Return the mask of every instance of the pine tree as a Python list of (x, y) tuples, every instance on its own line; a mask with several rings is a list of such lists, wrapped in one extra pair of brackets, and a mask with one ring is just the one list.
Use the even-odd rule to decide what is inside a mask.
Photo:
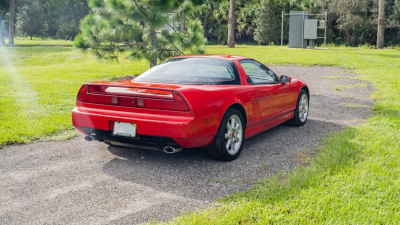
[(75, 46), (79, 48), (92, 50), (98, 57), (106, 59), (118, 59), (120, 53), (128, 52), (130, 58), (136, 59), (140, 59), (144, 58), (150, 60), (150, 67), (156, 66), (158, 59), (162, 60), (169, 57), (188, 53), (192, 54), (204, 52), (205, 39), (203, 35), (204, 30), (200, 22), (196, 20), (188, 21), (186, 25), (186, 30), (177, 29), (171, 25), (172, 23), (170, 17), (172, 13), (181, 11), (174, 0), (134, 0), (130, 1), (116, 0), (91, 0), (89, 4), (92, 10), (92, 14), (88, 15), (81, 23), (81, 34), (75, 38)]

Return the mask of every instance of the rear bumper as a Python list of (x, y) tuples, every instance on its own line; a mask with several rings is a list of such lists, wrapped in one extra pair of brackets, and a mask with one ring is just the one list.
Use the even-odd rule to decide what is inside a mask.
[[(167, 116), (152, 114), (153, 115), (128, 112), (117, 112), (106, 110), (96, 110), (85, 108), (75, 108), (72, 112), (72, 121), (74, 126), (80, 131), (85, 134), (88, 134), (82, 129), (89, 128), (99, 131), (99, 141), (113, 141), (115, 145), (122, 145), (126, 146), (137, 145), (137, 146), (146, 144), (144, 137), (150, 137), (154, 139), (161, 140), (163, 144), (168, 142), (169, 139), (184, 148), (203, 147), (210, 145), (214, 139), (214, 135), (198, 137), (199, 127), (193, 117), (175, 116)], [(135, 123), (137, 126), (137, 139), (130, 139), (112, 135), (113, 126), (115, 121), (130, 123)]]

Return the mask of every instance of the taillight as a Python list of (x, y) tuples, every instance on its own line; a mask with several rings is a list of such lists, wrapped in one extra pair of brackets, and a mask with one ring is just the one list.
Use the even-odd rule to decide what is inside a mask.
[(85, 83), (80, 89), (78, 93), (77, 100), (83, 102), (87, 102), (87, 86)]
[(190, 110), (186, 102), (182, 96), (177, 92), (174, 91), (172, 92), (173, 98), (172, 100), (154, 99), (150, 99), (138, 98), (137, 101), (137, 107), (166, 110), (177, 111), (188, 111)]
[[(146, 97), (121, 96), (111, 95), (109, 90), (118, 90), (120, 93), (122, 89), (127, 92), (128, 88), (124, 89), (100, 85), (83, 85), (78, 93), (77, 100), (81, 102), (100, 104), (142, 108), (155, 109), (177, 111), (190, 111), (189, 107), (185, 100), (178, 92), (174, 91), (166, 91), (162, 90), (146, 89), (146, 91), (142, 91), (143, 89), (130, 88), (129, 91), (133, 90), (141, 96), (144, 95), (140, 93), (146, 93)], [(132, 92), (123, 94), (133, 94)], [(146, 98), (148, 94), (150, 96)]]
[(174, 91), (173, 94), (174, 98), (174, 102), (175, 102), (173, 106), (174, 109), (180, 111), (188, 111), (190, 110), (185, 100), (179, 93)]

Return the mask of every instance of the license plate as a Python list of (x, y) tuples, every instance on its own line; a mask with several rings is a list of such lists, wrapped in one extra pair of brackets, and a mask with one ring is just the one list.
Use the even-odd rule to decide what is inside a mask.
[(114, 122), (114, 126), (113, 135), (125, 136), (130, 137), (136, 137), (136, 124), (130, 123), (118, 122)]

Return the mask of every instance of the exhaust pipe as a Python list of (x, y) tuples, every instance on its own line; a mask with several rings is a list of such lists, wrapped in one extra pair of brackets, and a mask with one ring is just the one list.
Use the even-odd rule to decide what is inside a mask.
[(91, 141), (95, 140), (94, 139), (94, 137), (90, 135), (86, 136), (85, 135), (85, 140), (90, 142)]
[(164, 148), (164, 152), (168, 154), (172, 154), (182, 151), (182, 148), (180, 147), (176, 147), (176, 148), (171, 146), (167, 146), (165, 147)]

